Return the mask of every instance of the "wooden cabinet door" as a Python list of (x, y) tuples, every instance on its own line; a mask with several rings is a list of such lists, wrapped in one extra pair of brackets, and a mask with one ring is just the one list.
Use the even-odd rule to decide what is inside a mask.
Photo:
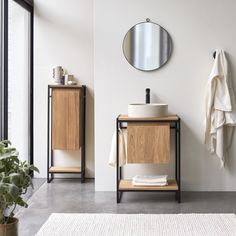
[(129, 122), (128, 125), (128, 129), (127, 152), (127, 163), (155, 163), (164, 164), (169, 163), (170, 159), (170, 124), (166, 123), (165, 124), (161, 123), (133, 123)]
[(53, 88), (52, 91), (52, 149), (75, 150), (80, 148), (80, 89), (58, 88)]

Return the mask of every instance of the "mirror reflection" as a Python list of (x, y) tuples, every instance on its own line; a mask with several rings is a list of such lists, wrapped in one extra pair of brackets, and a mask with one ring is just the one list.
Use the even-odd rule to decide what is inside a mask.
[(127, 60), (131, 65), (137, 69), (145, 71), (149, 71), (158, 69), (167, 62), (171, 55), (172, 49), (172, 43), (171, 38), (167, 31), (159, 25), (151, 22), (144, 22), (135, 25), (129, 30), (125, 36), (123, 43), (123, 51), (125, 56)]

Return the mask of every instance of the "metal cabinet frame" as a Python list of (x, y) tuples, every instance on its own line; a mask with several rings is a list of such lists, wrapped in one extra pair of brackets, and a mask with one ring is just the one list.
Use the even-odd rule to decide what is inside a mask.
[[(128, 117), (125, 119), (121, 119), (121, 115), (119, 115), (116, 120), (116, 181), (117, 199), (117, 203), (121, 202), (123, 192), (175, 192), (175, 199), (179, 202), (177, 203), (181, 203), (181, 153), (180, 147), (181, 149), (181, 119), (177, 116), (176, 115), (176, 119), (172, 119), (168, 120), (164, 119), (140, 119), (132, 119)], [(170, 129), (173, 129), (175, 132), (175, 178), (178, 186), (178, 190), (137, 190), (133, 189), (127, 190), (123, 190), (119, 189), (120, 181), (122, 178), (122, 167), (119, 167), (119, 129), (126, 129), (128, 125), (124, 126), (122, 125), (125, 123), (127, 124), (131, 122), (142, 123), (150, 122), (165, 123), (170, 123)]]
[[(50, 183), (54, 178), (54, 173), (63, 174), (69, 174), (73, 173), (74, 175), (74, 172), (59, 172), (50, 173), (50, 169), (53, 165), (53, 159), (52, 138), (52, 126), (51, 128), (52, 122), (52, 111), (51, 113), (52, 107), (52, 100), (51, 102), (52, 96), (52, 88), (56, 86), (54, 86), (55, 85), (48, 85), (48, 109), (47, 120), (48, 124), (47, 131), (47, 182)], [(81, 119), (81, 136), (80, 134), (81, 140), (81, 170), (80, 172), (76, 172), (77, 174), (81, 174), (81, 183), (85, 183), (85, 155), (85, 138), (86, 138), (85, 134), (85, 129), (86, 121), (85, 123), (86, 117), (86, 86), (82, 85), (80, 88), (82, 92), (82, 96), (81, 98), (82, 100), (81, 111), (80, 111), (82, 116)], [(68, 88), (77, 88), (78, 90), (78, 86), (66, 86), (60, 85), (62, 86), (57, 86), (55, 87), (57, 88), (63, 88), (61, 89)]]

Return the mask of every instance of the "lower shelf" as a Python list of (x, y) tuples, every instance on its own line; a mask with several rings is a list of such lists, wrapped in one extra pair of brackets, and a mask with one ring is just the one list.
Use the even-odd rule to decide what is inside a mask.
[(50, 167), (49, 172), (52, 173), (81, 173), (81, 167), (60, 167), (52, 166), (54, 167)]
[(158, 190), (165, 191), (177, 191), (178, 189), (178, 185), (176, 181), (177, 180), (168, 180), (168, 185), (166, 186), (133, 186), (132, 184), (132, 180), (123, 180), (125, 179), (121, 180), (120, 179), (119, 190), (123, 191), (128, 190), (143, 191), (147, 190), (148, 191), (156, 190), (157, 192)]

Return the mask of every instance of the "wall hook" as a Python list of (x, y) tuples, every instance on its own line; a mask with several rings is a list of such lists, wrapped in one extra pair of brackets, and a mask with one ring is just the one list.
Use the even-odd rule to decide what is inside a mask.
[(216, 56), (216, 51), (214, 51), (213, 56), (214, 59)]

